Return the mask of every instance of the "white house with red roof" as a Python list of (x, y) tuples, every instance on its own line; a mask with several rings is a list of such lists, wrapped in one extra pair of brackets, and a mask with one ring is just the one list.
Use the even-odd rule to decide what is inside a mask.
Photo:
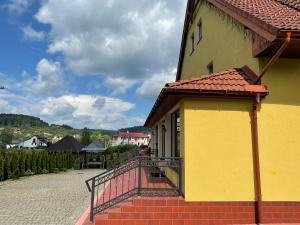
[(148, 145), (150, 140), (150, 135), (145, 134), (141, 132), (132, 132), (126, 131), (128, 132), (119, 132), (117, 133), (119, 134), (113, 135), (112, 142), (112, 146), (115, 146), (129, 144), (138, 145), (136, 146)]

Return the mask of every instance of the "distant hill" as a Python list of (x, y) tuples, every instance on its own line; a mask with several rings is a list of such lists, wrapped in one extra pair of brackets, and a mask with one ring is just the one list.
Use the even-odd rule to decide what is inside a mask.
[(50, 125), (39, 118), (31, 116), (14, 114), (0, 114), (0, 126), (7, 126), (22, 127), (26, 126), (31, 127), (47, 127)]
[(138, 132), (149, 133), (152, 131), (150, 130), (152, 129), (141, 126), (133, 126), (135, 127), (131, 127), (119, 129), (120, 132), (127, 132), (125, 131), (134, 132)]

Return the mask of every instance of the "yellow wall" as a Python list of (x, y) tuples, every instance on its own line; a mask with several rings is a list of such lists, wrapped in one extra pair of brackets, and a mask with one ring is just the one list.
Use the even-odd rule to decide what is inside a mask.
[(233, 100), (214, 100), (210, 99), (194, 100), (185, 99), (182, 105), (184, 109), (184, 120), (183, 124), (184, 130), (183, 134), (184, 144), (185, 179), (185, 199), (188, 201), (253, 201), (255, 196), (254, 191), (254, 187), (251, 131), (250, 114), (252, 103), (250, 102)]
[[(252, 171), (253, 167), (252, 162), (252, 155), (249, 111), (251, 106), (237, 101), (217, 100), (199, 100), (197, 101), (186, 101), (182, 104), (181, 111), (183, 127), (181, 144), (185, 159), (184, 173), (185, 177), (184, 188), (186, 199), (191, 201), (202, 200), (216, 201), (229, 200), (254, 200), (254, 195)], [(300, 59), (281, 59), (267, 72), (262, 83), (267, 85), (270, 93), (262, 103), (258, 116), (260, 154), (261, 160), (262, 194), (265, 201), (300, 201), (300, 81)], [(194, 32), (197, 44), (197, 22), (202, 19), (203, 37), (199, 44), (195, 45), (195, 50), (190, 56), (189, 37), (185, 52), (182, 69), (181, 80), (207, 74), (207, 64), (213, 60), (215, 72), (247, 65), (258, 74), (265, 64), (267, 59), (252, 58), (252, 45), (250, 37), (245, 35), (244, 29), (231, 23), (224, 15), (219, 13), (205, 4), (201, 4), (193, 23), (190, 27), (188, 37)], [(238, 162), (238, 157), (243, 160)]]
[(195, 45), (195, 50), (190, 56), (190, 48), (189, 37), (187, 41), (182, 68), (181, 79), (185, 79), (202, 75), (207, 74), (207, 70), (206, 66), (213, 60), (214, 66), (214, 72), (220, 71), (236, 67), (242, 67), (247, 64), (254, 72), (258, 72), (260, 67), (259, 61), (252, 57), (252, 45), (250, 36), (244, 35), (245, 34), (244, 30), (234, 25), (215, 10), (210, 8), (205, 4), (201, 4), (198, 13), (189, 29), (188, 38), (194, 31), (196, 43), (198, 39), (197, 29), (197, 25), (200, 19), (202, 20), (203, 38), (199, 43)]
[(263, 101), (258, 117), (259, 121), (259, 140), (261, 156), (262, 190), (263, 200), (270, 201), (300, 201), (300, 60), (282, 59), (268, 72), (262, 82), (268, 85), (270, 92), (269, 96)]

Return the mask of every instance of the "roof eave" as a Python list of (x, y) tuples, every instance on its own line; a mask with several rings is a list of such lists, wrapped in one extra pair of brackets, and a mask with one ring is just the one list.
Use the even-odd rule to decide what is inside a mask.
[(164, 99), (170, 95), (177, 95), (181, 99), (184, 97), (190, 97), (205, 98), (209, 97), (222, 98), (231, 98), (248, 99), (252, 99), (257, 96), (258, 93), (262, 98), (263, 98), (267, 96), (269, 92), (268, 91), (268, 90), (260, 92), (252, 91), (239, 91), (217, 90), (212, 90), (190, 89), (181, 89), (171, 88), (165, 87), (167, 88), (163, 88), (155, 103), (144, 124), (145, 127), (152, 127), (153, 123), (150, 122), (152, 118), (163, 101)]

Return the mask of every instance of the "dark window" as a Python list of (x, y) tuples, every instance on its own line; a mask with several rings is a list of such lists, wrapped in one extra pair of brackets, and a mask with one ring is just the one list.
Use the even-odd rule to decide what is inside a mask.
[(213, 73), (213, 62), (210, 62), (207, 66), (207, 70), (209, 74)]
[(190, 37), (190, 53), (191, 55), (194, 51), (195, 47), (195, 39), (194, 32)]
[(180, 114), (179, 110), (172, 114), (172, 132), (171, 136), (172, 142), (172, 157), (180, 157)]
[(197, 25), (198, 33), (198, 44), (202, 39), (202, 20), (200, 20)]
[(158, 131), (158, 126), (156, 126), (155, 131), (155, 149), (156, 147), (155, 152), (155, 156), (158, 157), (158, 134), (159, 136)]
[(162, 157), (165, 157), (166, 149), (166, 139), (165, 141), (166, 137), (166, 129), (164, 125), (162, 125)]

